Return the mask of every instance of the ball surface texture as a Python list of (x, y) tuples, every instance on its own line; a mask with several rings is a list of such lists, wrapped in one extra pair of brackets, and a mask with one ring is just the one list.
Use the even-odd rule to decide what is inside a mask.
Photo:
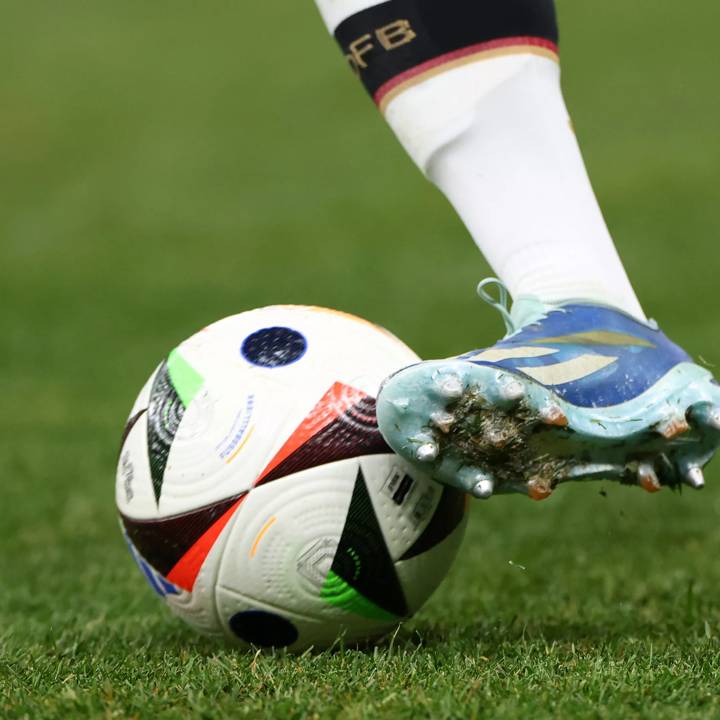
[(116, 500), (127, 545), (149, 584), (175, 614), (203, 633), (227, 636), (241, 644), (297, 650), (330, 645), (340, 637), (352, 643), (385, 635), (420, 608), (448, 572), (462, 537), (465, 523), (466, 497), (423, 476), (390, 451), (378, 431), (374, 398), (384, 377), (419, 358), (391, 333), (354, 316), (322, 308), (299, 306), (272, 306), (239, 314), (214, 323), (182, 343), (159, 365), (138, 396), (125, 427), (117, 469)]

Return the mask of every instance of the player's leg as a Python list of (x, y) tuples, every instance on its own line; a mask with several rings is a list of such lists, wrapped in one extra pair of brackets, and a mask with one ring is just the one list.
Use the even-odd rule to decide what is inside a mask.
[(398, 373), (385, 384), (377, 404), (381, 429), (395, 450), (425, 467), (437, 477), (486, 497), (494, 491), (520, 490), (542, 498), (561, 480), (610, 475), (654, 489), (663, 484), (702, 484), (701, 468), (720, 441), (718, 408), (720, 394), (710, 375), (646, 321), (611, 240), (589, 182), (560, 91), (555, 14), (552, 0), (392, 0), (378, 4), (364, 0), (317, 0), (322, 14), (354, 69), (413, 159), (451, 200), (486, 257), (516, 298), (512, 312), (499, 303), (509, 334), (492, 349), (474, 351), (454, 361), (423, 363)]
[(561, 92), (557, 44), (558, 35), (553, 0), (392, 0), (380, 3), (364, 0), (317, 0), (324, 17), (353, 68), (415, 162), (452, 202), (488, 261), (515, 297), (530, 293), (549, 303), (578, 297), (616, 306), (642, 319), (642, 312), (613, 244), (589, 182)]

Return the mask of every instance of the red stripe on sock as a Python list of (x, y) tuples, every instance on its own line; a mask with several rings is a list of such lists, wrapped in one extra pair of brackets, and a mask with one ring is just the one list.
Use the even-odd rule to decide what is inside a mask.
[(376, 104), (380, 106), (387, 95), (403, 84), (427, 72), (445, 64), (451, 63), (471, 55), (478, 54), (504, 48), (517, 47), (532, 47), (545, 49), (555, 54), (559, 52), (557, 44), (544, 38), (525, 36), (518, 36), (493, 40), (475, 44), (441, 55), (433, 59), (420, 64), (396, 76), (382, 85), (376, 92), (373, 98)]

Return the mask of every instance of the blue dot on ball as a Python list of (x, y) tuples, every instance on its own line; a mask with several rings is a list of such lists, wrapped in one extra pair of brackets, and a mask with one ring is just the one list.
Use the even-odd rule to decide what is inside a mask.
[(307, 349), (307, 342), (304, 336), (296, 330), (286, 327), (268, 327), (257, 331), (246, 337), (241, 346), (241, 354), (249, 362), (257, 366), (271, 368), (287, 366), (299, 360), (305, 353)]
[(292, 622), (281, 616), (274, 613), (262, 610), (249, 610), (236, 613), (229, 621), (230, 628), (237, 637), (246, 642), (261, 647), (273, 647), (278, 648), (290, 646), (298, 639), (298, 631)]

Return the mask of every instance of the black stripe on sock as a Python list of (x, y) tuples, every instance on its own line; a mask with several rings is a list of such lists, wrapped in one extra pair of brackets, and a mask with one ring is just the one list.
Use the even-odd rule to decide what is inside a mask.
[(344, 20), (335, 30), (335, 37), (352, 68), (360, 77), (372, 97), (385, 83), (402, 73), (442, 55), (481, 43), (515, 37), (535, 37), (557, 44), (558, 34), (554, 0), (390, 0), (360, 12)]

